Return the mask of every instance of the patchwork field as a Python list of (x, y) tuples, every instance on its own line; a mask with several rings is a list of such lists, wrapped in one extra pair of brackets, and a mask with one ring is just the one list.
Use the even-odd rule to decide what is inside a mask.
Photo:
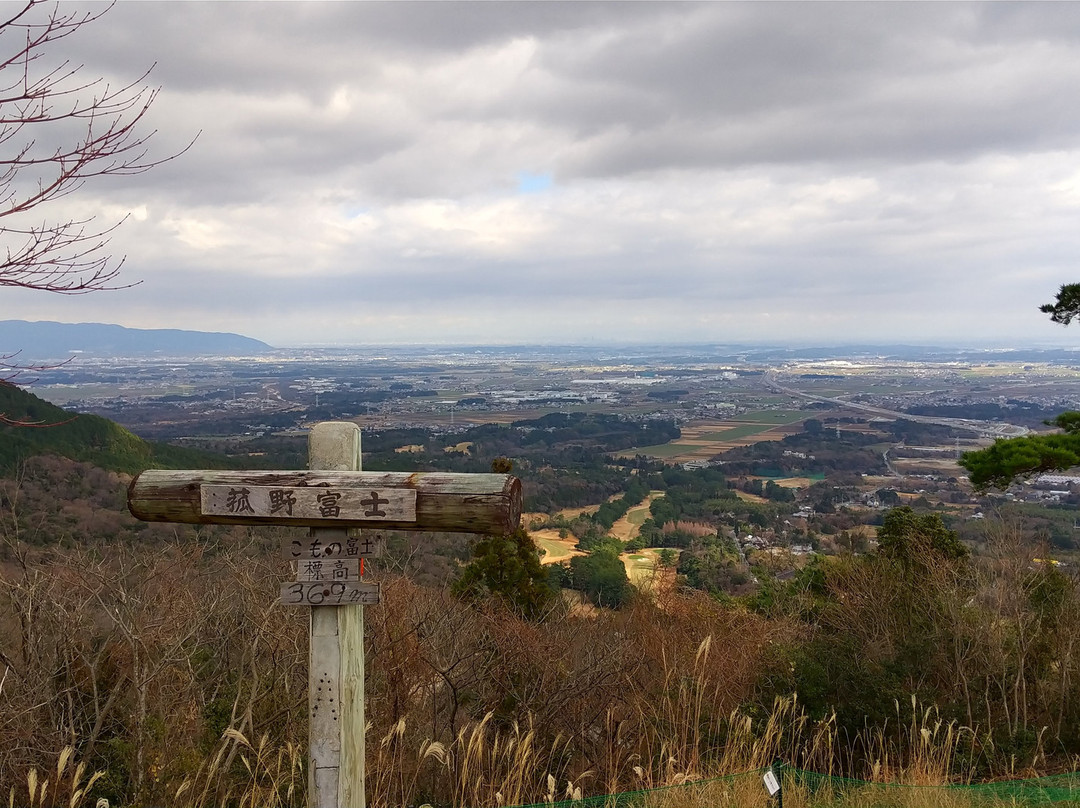
[(653, 575), (657, 565), (657, 549), (647, 548), (638, 553), (630, 554), (625, 554), (621, 557), (626, 568), (627, 576), (631, 584), (640, 588), (643, 583), (649, 582)]
[(650, 513), (649, 509), (653, 500), (664, 495), (662, 491), (651, 491), (642, 503), (632, 508), (621, 518), (615, 522), (608, 534), (625, 542), (637, 537), (641, 526)]
[(682, 430), (682, 436), (676, 441), (660, 445), (637, 447), (621, 452), (621, 456), (631, 457), (639, 454), (675, 462), (685, 462), (695, 460), (705, 460), (736, 447), (748, 445), (766, 440), (782, 440), (785, 436), (801, 432), (801, 421), (813, 416), (811, 412), (788, 410), (762, 410), (743, 414), (734, 418), (721, 421), (704, 421), (686, 425)]
[(586, 555), (576, 548), (577, 539), (571, 535), (565, 539), (559, 538), (559, 530), (549, 529), (534, 531), (529, 532), (538, 547), (545, 552), (541, 560), (541, 564), (550, 564), (559, 563), (575, 556)]
[(903, 458), (896, 458), (890, 457), (890, 461), (897, 471), (908, 474), (925, 473), (938, 474), (944, 476), (960, 476), (966, 473), (959, 465), (955, 458), (947, 457)]
[(758, 503), (766, 503), (769, 501), (764, 497), (740, 490), (736, 489), (735, 493), (738, 498), (744, 501)]

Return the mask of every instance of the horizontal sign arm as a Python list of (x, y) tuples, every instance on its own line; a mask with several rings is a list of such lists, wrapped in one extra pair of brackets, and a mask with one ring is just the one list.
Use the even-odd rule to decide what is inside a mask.
[(321, 527), (351, 527), (504, 534), (519, 526), (522, 504), (521, 482), (515, 477), (503, 474), (298, 471), (185, 471), (147, 470), (136, 476), (128, 489), (129, 512), (144, 521), (214, 524), (287, 525)]

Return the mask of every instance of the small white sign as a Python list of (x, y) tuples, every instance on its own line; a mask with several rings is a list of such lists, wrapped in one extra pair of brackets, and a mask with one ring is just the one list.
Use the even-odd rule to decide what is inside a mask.
[(765, 773), (763, 777), (764, 784), (771, 798), (774, 797), (779, 793), (781, 787), (780, 783), (773, 770), (769, 769)]
[(287, 524), (290, 519), (319, 520), (383, 521), (416, 522), (416, 490), (400, 488), (366, 488), (307, 486), (263, 486), (238, 484), (234, 485), (200, 485), (202, 515), (275, 518)]

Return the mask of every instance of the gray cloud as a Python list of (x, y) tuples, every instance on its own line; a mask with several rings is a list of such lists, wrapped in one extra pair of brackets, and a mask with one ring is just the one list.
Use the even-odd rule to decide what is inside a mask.
[[(0, 307), (7, 316), (242, 331), (274, 343), (334, 341), (489, 341), (492, 319), (511, 318), (518, 339), (850, 339), (1072, 339), (1035, 312), (1074, 271), (1080, 246), (1080, 109), (1071, 101), (1080, 80), (1080, 8), (1074, 4), (594, 3), (160, 3), (122, 3), (65, 45), (71, 58), (115, 83), (136, 79), (151, 63), (162, 91), (151, 113), (155, 155), (173, 154), (202, 132), (188, 153), (144, 175), (88, 185), (61, 206), (70, 215), (131, 216), (113, 240), (137, 289), (71, 300), (0, 290)], [(551, 176), (550, 187), (524, 192), (521, 176)]]

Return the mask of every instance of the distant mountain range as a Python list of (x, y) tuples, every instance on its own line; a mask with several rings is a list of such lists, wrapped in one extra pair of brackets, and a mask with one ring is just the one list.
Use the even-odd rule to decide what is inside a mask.
[(169, 329), (133, 329), (111, 324), (89, 323), (76, 324), (8, 320), (0, 322), (0, 356), (17, 353), (17, 363), (63, 360), (78, 353), (104, 357), (151, 357), (236, 356), (258, 355), (273, 349), (259, 340), (232, 333), (219, 333)]

